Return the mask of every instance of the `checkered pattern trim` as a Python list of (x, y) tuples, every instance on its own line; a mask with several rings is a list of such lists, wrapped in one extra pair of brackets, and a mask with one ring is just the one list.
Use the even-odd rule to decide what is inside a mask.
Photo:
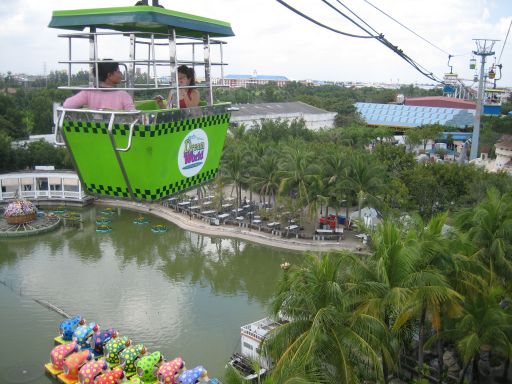
[[(204, 128), (216, 125), (229, 123), (230, 115), (228, 112), (227, 114), (223, 114), (199, 117), (176, 121), (173, 121), (159, 124), (143, 125), (135, 125), (133, 136), (136, 137), (152, 137), (188, 131), (199, 128)], [(113, 128), (113, 135), (128, 135), (129, 131), (129, 125), (125, 124), (115, 124)]]
[(106, 185), (92, 184), (88, 184), (90, 185), (85, 185), (87, 191), (93, 194), (102, 195), (113, 196), (118, 197), (129, 198), (130, 196), (127, 188), (117, 187)]
[[(136, 137), (152, 137), (188, 131), (199, 128), (204, 128), (216, 125), (228, 124), (230, 119), (230, 113), (220, 114), (174, 121), (158, 124), (144, 125), (140, 124), (135, 126), (133, 136)], [(66, 120), (63, 125), (66, 132), (104, 134), (108, 133), (108, 122), (91, 122), (70, 120)], [(112, 128), (113, 135), (117, 135), (128, 136), (130, 127), (129, 124), (114, 124)]]
[(103, 134), (108, 134), (108, 123), (104, 122), (95, 122), (71, 121), (65, 120), (63, 126), (66, 132), (73, 132), (77, 133), (84, 132), (82, 133)]
[(187, 178), (183, 178), (171, 184), (163, 186), (152, 191), (147, 189), (143, 190), (135, 187), (134, 192), (135, 197), (139, 199), (148, 200), (152, 201), (161, 199), (167, 196), (172, 195), (177, 193), (191, 188), (198, 185), (205, 183), (210, 180), (214, 178), (217, 174), (218, 168), (212, 169)]

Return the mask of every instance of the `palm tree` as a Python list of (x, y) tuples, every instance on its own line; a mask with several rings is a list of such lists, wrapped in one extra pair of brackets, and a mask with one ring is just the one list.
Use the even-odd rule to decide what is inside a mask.
[(285, 273), (271, 307), (272, 316), (283, 316), (288, 322), (272, 331), (263, 343), (263, 350), (276, 361), (272, 377), (279, 377), (291, 367), (305, 367), (306, 372), (313, 372), (324, 382), (349, 383), (358, 383), (363, 371), (372, 372), (378, 380), (382, 377), (379, 360), (374, 348), (377, 336), (384, 331), (383, 324), (376, 319), (362, 314), (354, 316), (349, 305), (343, 282), (340, 278), (344, 269), (341, 264), (342, 258), (334, 253), (319, 257), (308, 255), (305, 265), (300, 268), (293, 267)]
[[(448, 243), (442, 232), (443, 226), (446, 221), (446, 214), (434, 216), (426, 226), (421, 218), (417, 217), (416, 225), (412, 227), (410, 233), (420, 256), (412, 267), (413, 272), (404, 281), (405, 285), (411, 287), (411, 294), (408, 301), (396, 321), (393, 328), (397, 330), (414, 317), (419, 317), (418, 367), (421, 373), (424, 362), (424, 346), (427, 318), (429, 319), (433, 330), (438, 334), (441, 329), (441, 320), (443, 312), (451, 317), (460, 315), (462, 308), (461, 304), (462, 296), (451, 287), (447, 275), (453, 268), (451, 258), (447, 248)], [(440, 381), (443, 372), (442, 359), (442, 343), (440, 338), (438, 342), (439, 377)]]
[(511, 242), (512, 234), (512, 194), (508, 193), (503, 195), (493, 188), (488, 190), (486, 199), (474, 208), (469, 208), (461, 212), (457, 218), (456, 222), (458, 227), (466, 233), (468, 241), (474, 245), (474, 249), (473, 258), (483, 263), (488, 267), (490, 285), (494, 283), (495, 275), (498, 276), (500, 284), (504, 284), (512, 278), (512, 246)]
[(315, 180), (319, 178), (319, 171), (317, 166), (313, 161), (313, 152), (306, 149), (304, 143), (299, 140), (293, 140), (289, 145), (285, 147), (283, 157), (281, 161), (280, 168), (281, 184), (280, 182), (279, 193), (287, 192), (299, 201), (304, 206), (310, 205), (310, 187)]
[(231, 182), (233, 183), (236, 190), (236, 199), (237, 207), (241, 206), (241, 192), (242, 184), (246, 177), (245, 157), (241, 147), (237, 146), (229, 147), (229, 150), (225, 153), (223, 161), (223, 168), (225, 177)]
[(512, 315), (499, 305), (503, 294), (503, 289), (491, 286), (483, 277), (471, 276), (475, 290), (470, 294), (466, 295), (464, 302), (464, 312), (462, 317), (455, 323), (454, 327), (442, 333), (441, 336), (454, 340), (464, 365), (460, 380), (462, 384), (465, 372), (472, 361), (473, 364), (473, 377), (479, 383), (479, 361), (481, 352), (501, 351), (505, 356), (509, 356), (512, 349)]
[(372, 162), (368, 156), (360, 155), (356, 155), (351, 160), (350, 164), (345, 170), (345, 179), (356, 194), (357, 195), (359, 215), (359, 220), (361, 220), (361, 211), (364, 201), (369, 197), (374, 197), (381, 189), (383, 185), (382, 178), (384, 170), (376, 164)]
[(268, 197), (268, 204), (271, 200), (275, 203), (275, 198), (279, 188), (279, 160), (277, 155), (271, 152), (266, 154), (265, 154), (260, 158), (258, 163), (254, 167), (250, 169), (252, 182), (259, 194), (259, 195), (263, 197), (263, 201), (265, 204), (265, 198)]

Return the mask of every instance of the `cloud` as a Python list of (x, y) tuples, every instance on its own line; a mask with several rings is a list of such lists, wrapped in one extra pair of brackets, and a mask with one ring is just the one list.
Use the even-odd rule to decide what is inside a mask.
[[(224, 73), (250, 73), (254, 70), (261, 74), (285, 75), (295, 79), (386, 81), (397, 78), (405, 82), (431, 82), (389, 50), (375, 40), (348, 38), (323, 29), (295, 14), (274, 0), (261, 0), (254, 2), (231, 0), (190, 0), (178, 3), (168, 0), (159, 0), (165, 7), (188, 13), (231, 22), (236, 36), (225, 40), (229, 43), (224, 51), (226, 60), (229, 64)], [(461, 76), (472, 79), (474, 73), (469, 70), (468, 63), (475, 46), (472, 39), (481, 37), (501, 39), (495, 48), (499, 53), (509, 24), (512, 4), (509, 0), (396, 0), (392, 2), (383, 0), (369, 1), (444, 51), (439, 50), (416, 36), (371, 6), (364, 0), (357, 0), (346, 4), (365, 21), (420, 64), (441, 78), (447, 70), (448, 53), (456, 55), (450, 62)], [(40, 73), (45, 60), (49, 68), (65, 68), (55, 64), (66, 57), (67, 49), (64, 41), (59, 41), (55, 36), (63, 31), (49, 30), (47, 26), (53, 9), (77, 9), (85, 7), (82, 0), (53, 0), (45, 1), (31, 0), (9, 1), (0, 3), (0, 37), (4, 51), (9, 52), (0, 63), (0, 71)], [(293, 7), (334, 28), (357, 34), (365, 34), (348, 20), (328, 7), (320, 0), (287, 0)], [(503, 53), (504, 75), (502, 84), (512, 84), (512, 67), (511, 42), (508, 42)], [(118, 53), (125, 56), (126, 48), (109, 44), (103, 54), (112, 57)], [(104, 7), (104, 0), (88, 0), (86, 8)], [(126, 6), (126, 0), (109, 0), (108, 6)], [(344, 12), (349, 12), (333, 0), (328, 0)]]

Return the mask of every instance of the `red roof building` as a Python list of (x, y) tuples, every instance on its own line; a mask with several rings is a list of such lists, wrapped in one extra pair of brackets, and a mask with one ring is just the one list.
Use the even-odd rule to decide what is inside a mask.
[(414, 106), (437, 107), (451, 108), (466, 109), (476, 109), (476, 103), (472, 101), (465, 100), (451, 97), (441, 96), (432, 96), (430, 97), (418, 97), (406, 98), (404, 104), (407, 105)]

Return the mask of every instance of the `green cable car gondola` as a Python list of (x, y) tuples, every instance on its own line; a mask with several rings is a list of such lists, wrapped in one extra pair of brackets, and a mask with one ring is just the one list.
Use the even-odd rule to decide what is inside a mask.
[[(87, 192), (93, 195), (149, 201), (155, 201), (210, 181), (217, 173), (230, 117), (229, 103), (213, 103), (212, 66), (220, 66), (222, 86), (223, 73), (222, 40), (216, 39), (234, 35), (230, 25), (224, 22), (165, 9), (158, 6), (143, 5), (113, 8), (54, 11), (49, 27), (78, 31), (71, 34), (58, 35), (68, 40), (69, 59), (61, 62), (68, 66), (68, 85), (60, 88), (78, 90), (100, 88), (97, 73), (98, 63), (102, 61), (98, 54), (99, 41), (103, 38), (129, 40), (129, 58), (114, 60), (126, 68), (125, 87), (119, 88), (135, 94), (141, 90), (149, 99), (163, 90), (172, 94), (171, 100), (178, 100), (179, 89), (177, 67), (181, 64), (204, 68), (204, 82), (192, 88), (204, 89), (206, 103), (194, 108), (180, 108), (179, 103), (173, 102), (165, 109), (160, 109), (152, 99), (135, 101), (136, 111), (124, 111), (59, 108), (55, 132), (57, 144), (67, 145), (82, 183)], [(89, 67), (89, 85), (80, 87), (71, 84), (73, 66)], [(73, 43), (85, 40), (89, 45), (89, 60), (73, 60)], [(177, 56), (178, 49), (190, 49), (192, 58), (180, 61)], [(211, 47), (219, 47), (221, 61), (211, 62)], [(145, 83), (135, 82), (136, 74), (142, 74), (141, 69), (146, 72)], [(163, 59), (157, 55), (163, 48), (166, 52)], [(162, 84), (162, 72), (167, 75), (167, 80)], [(197, 54), (195, 47), (201, 47), (202, 55)], [(148, 57), (140, 58), (141, 52)]]

